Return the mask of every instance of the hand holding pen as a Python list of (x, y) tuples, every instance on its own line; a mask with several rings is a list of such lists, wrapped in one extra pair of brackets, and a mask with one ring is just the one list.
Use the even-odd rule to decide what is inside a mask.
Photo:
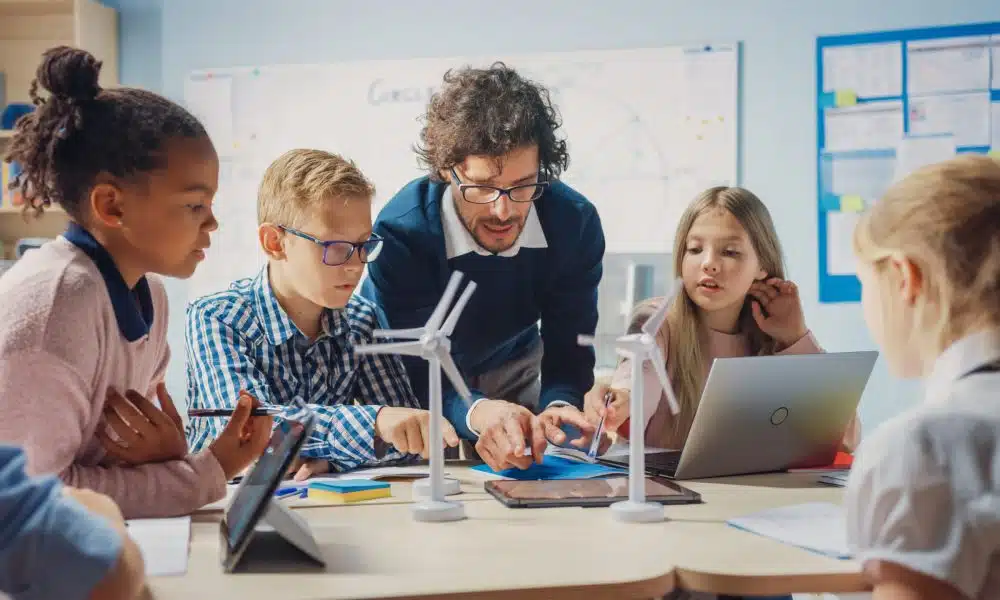
[(622, 389), (613, 389), (605, 384), (596, 384), (584, 397), (584, 414), (586, 419), (598, 427), (595, 437), (599, 439), (603, 433), (616, 431), (629, 417), (629, 391)]

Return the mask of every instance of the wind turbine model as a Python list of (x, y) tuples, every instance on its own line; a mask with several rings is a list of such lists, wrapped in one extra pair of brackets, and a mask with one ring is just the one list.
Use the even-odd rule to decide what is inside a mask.
[[(682, 288), (682, 279), (677, 279), (670, 293), (663, 303), (642, 326), (640, 333), (621, 336), (616, 341), (617, 353), (631, 359), (630, 429), (629, 486), (629, 499), (611, 505), (612, 515), (619, 521), (641, 523), (662, 521), (664, 517), (663, 505), (645, 501), (645, 459), (643, 400), (643, 363), (648, 360), (652, 363), (661, 387), (666, 394), (672, 414), (676, 415), (679, 411), (679, 405), (669, 380), (665, 366), (665, 359), (656, 343), (655, 336), (665, 320), (669, 308)], [(594, 345), (593, 337), (580, 335), (578, 339), (579, 345)]]
[(443, 468), (444, 459), (441, 426), (443, 418), (441, 382), (441, 370), (443, 369), (462, 398), (469, 402), (471, 394), (450, 354), (451, 344), (449, 337), (453, 332), (461, 314), (476, 288), (475, 282), (470, 281), (447, 318), (446, 313), (459, 287), (463, 274), (457, 271), (452, 275), (440, 300), (424, 327), (395, 330), (375, 330), (374, 337), (404, 339), (412, 341), (362, 345), (354, 347), (357, 353), (377, 353), (402, 354), (422, 357), (429, 362), (429, 400), (430, 418), (428, 435), (430, 439), (430, 493), (413, 507), (414, 518), (419, 521), (439, 522), (460, 520), (465, 517), (463, 503), (447, 501)]

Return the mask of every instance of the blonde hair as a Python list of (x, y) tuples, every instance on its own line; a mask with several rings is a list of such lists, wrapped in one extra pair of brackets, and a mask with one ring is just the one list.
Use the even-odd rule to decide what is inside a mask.
[(258, 223), (271, 223), (295, 227), (317, 209), (336, 199), (347, 201), (355, 199), (371, 200), (375, 192), (373, 184), (363, 175), (354, 162), (339, 155), (320, 150), (308, 149), (294, 149), (284, 153), (269, 165), (264, 174), (258, 193)]
[[(667, 366), (681, 410), (678, 415), (670, 415), (668, 409), (661, 405), (654, 414), (648, 429), (652, 433), (650, 443), (663, 447), (680, 448), (686, 439), (698, 407), (708, 366), (703, 350), (703, 343), (708, 333), (700, 320), (697, 306), (682, 288), (678, 293), (669, 311), (663, 329), (657, 334), (665, 343), (668, 353)], [(745, 230), (763, 271), (770, 277), (786, 278), (781, 246), (770, 214), (763, 202), (753, 193), (744, 188), (719, 186), (708, 189), (693, 200), (681, 217), (676, 230), (674, 245), (674, 277), (681, 277), (689, 232), (699, 216), (711, 210), (722, 209), (733, 215)], [(752, 298), (748, 295), (739, 317), (739, 330), (747, 335), (751, 352), (755, 355), (770, 355), (777, 351), (777, 342), (761, 331), (752, 314), (751, 307)], [(672, 430), (667, 430), (669, 422)]]
[[(919, 296), (915, 308), (917, 326), (930, 334), (939, 351), (963, 336), (975, 330), (1000, 324), (1000, 161), (982, 155), (964, 155), (918, 169), (891, 187), (885, 194), (860, 220), (854, 232), (853, 244), (856, 256), (871, 265), (884, 284), (893, 280), (893, 272), (886, 268), (887, 259), (901, 254), (919, 269), (924, 293)], [(929, 309), (933, 306), (939, 308), (935, 316)], [(929, 322), (934, 315), (937, 322)]]

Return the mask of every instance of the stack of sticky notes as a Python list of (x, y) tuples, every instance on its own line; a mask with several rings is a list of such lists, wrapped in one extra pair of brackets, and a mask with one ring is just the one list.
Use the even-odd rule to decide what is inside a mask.
[(389, 483), (362, 479), (345, 479), (330, 481), (316, 481), (309, 484), (307, 496), (309, 499), (343, 504), (376, 499), (391, 496), (391, 487)]

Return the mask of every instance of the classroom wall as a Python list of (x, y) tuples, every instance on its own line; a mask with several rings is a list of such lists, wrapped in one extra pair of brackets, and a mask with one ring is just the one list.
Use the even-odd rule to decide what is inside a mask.
[[(121, 77), (124, 83), (149, 87), (181, 101), (185, 74), (194, 69), (257, 64), (330, 62), (344, 60), (638, 47), (706, 41), (742, 41), (744, 45), (741, 150), (742, 183), (762, 197), (772, 212), (787, 255), (790, 277), (800, 285), (808, 323), (826, 349), (834, 351), (874, 348), (858, 304), (826, 305), (818, 304), (815, 169), (815, 37), (823, 35), (1000, 20), (1000, 2), (993, 0), (842, 0), (835, 2), (812, 0), (544, 0), (509, 0), (505, 2), (453, 0), (105, 0), (121, 9)], [(920, 386), (891, 377), (880, 359), (862, 402), (862, 417), (867, 431), (919, 398)], [(184, 396), (183, 319), (186, 296), (183, 282), (171, 282), (171, 342), (175, 355), (167, 380), (176, 399)]]

